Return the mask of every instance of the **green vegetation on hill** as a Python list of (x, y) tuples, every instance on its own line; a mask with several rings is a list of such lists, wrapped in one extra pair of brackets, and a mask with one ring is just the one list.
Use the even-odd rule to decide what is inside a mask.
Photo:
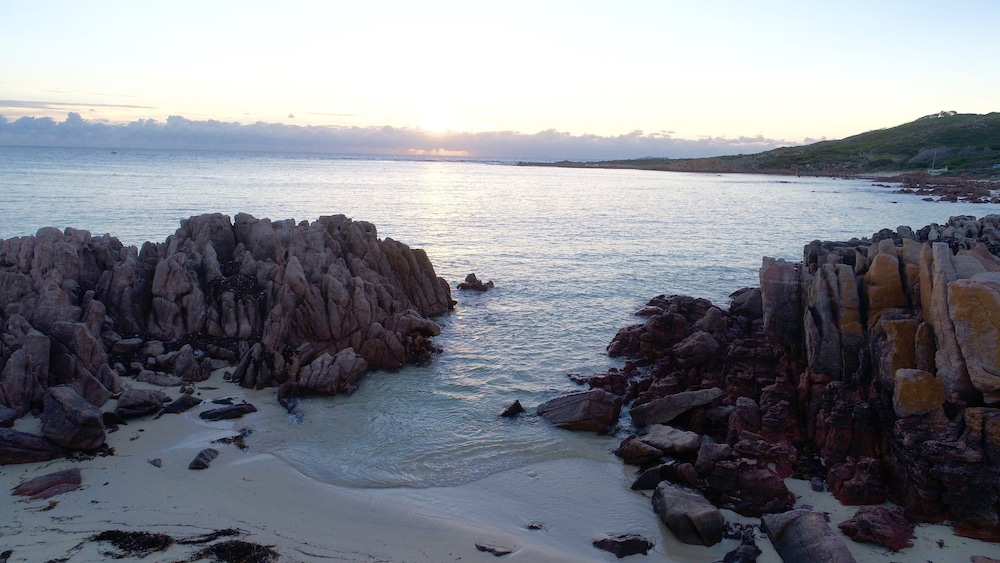
[(936, 169), (946, 175), (964, 174), (974, 177), (1000, 176), (1000, 113), (979, 114), (957, 114), (953, 112), (940, 112), (896, 127), (859, 134), (841, 140), (825, 141), (803, 146), (781, 148), (757, 154), (688, 159), (651, 158), (595, 162), (559, 162), (554, 166), (617, 168), (704, 172), (786, 173), (816, 175), (869, 174)]

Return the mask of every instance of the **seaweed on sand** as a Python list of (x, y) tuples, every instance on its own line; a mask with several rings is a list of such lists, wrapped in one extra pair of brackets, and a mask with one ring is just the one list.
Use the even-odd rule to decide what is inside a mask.
[(239, 540), (228, 540), (214, 544), (199, 551), (195, 556), (198, 559), (211, 557), (215, 561), (226, 563), (268, 563), (277, 559), (279, 554), (270, 547)]
[(116, 530), (108, 530), (93, 537), (91, 541), (109, 542), (122, 552), (118, 554), (110, 553), (105, 554), (117, 559), (128, 557), (144, 557), (152, 553), (165, 550), (171, 546), (175, 541), (170, 535), (146, 532), (132, 532)]

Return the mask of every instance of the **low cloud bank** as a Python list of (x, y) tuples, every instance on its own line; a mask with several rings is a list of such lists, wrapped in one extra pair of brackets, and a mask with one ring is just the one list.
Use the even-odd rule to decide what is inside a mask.
[(85, 120), (72, 111), (62, 123), (50, 118), (23, 117), (12, 121), (0, 116), (0, 145), (112, 148), (117, 149), (176, 149), (305, 152), (382, 155), (433, 155), (544, 161), (569, 160), (600, 160), (654, 157), (684, 158), (756, 153), (795, 143), (761, 137), (678, 139), (666, 134), (644, 134), (640, 131), (616, 136), (576, 135), (549, 130), (531, 134), (505, 131), (495, 132), (432, 132), (421, 129), (388, 127), (307, 126), (264, 123), (243, 124), (213, 120), (196, 121), (173, 115), (164, 122), (151, 119), (142, 119), (121, 125)]

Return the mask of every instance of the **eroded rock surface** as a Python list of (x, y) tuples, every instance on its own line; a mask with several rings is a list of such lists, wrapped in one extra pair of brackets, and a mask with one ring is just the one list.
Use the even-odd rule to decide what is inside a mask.
[[(392, 368), (429, 358), (435, 349), (429, 340), (441, 331), (431, 317), (453, 308), (449, 285), (436, 275), (426, 253), (389, 238), (379, 239), (374, 225), (340, 215), (323, 217), (313, 222), (273, 221), (244, 215), (207, 214), (186, 219), (167, 241), (128, 248), (110, 235), (95, 237), (83, 230), (43, 228), (34, 235), (0, 241), (0, 401), (6, 421), (10, 414), (41, 413), (51, 388), (67, 386), (94, 408), (123, 393), (131, 376), (165, 387), (202, 381), (219, 365), (239, 360), (234, 381), (246, 387), (260, 388), (290, 383), (300, 392), (335, 393), (351, 392), (366, 369)], [(163, 404), (154, 397), (133, 396), (118, 403), (124, 417), (155, 413)], [(74, 439), (69, 448), (90, 447), (99, 440)]]

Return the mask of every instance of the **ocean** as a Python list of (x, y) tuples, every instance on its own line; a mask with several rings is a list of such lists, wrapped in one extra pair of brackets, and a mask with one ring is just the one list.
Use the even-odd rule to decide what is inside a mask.
[[(298, 154), (0, 147), (0, 239), (33, 234), (42, 226), (71, 227), (115, 235), (126, 245), (166, 239), (186, 216), (217, 212), (302, 221), (336, 213), (375, 224), (380, 235), (426, 250), (439, 275), (451, 282), (457, 309), (436, 319), (444, 329), (434, 342), (444, 350), (427, 365), (367, 373), (355, 395), (306, 399), (302, 420), (273, 417), (251, 421), (251, 450), (275, 455), (314, 479), (350, 487), (441, 487), (471, 482), (502, 471), (567, 457), (608, 461), (621, 438), (562, 431), (530, 415), (510, 421), (497, 415), (516, 399), (530, 411), (545, 399), (581, 389), (567, 376), (594, 373), (621, 364), (606, 357), (605, 348), (619, 328), (637, 320), (632, 313), (657, 294), (686, 294), (709, 299), (724, 308), (732, 291), (757, 284), (757, 270), (763, 256), (800, 260), (803, 246), (811, 240), (846, 240), (904, 224), (916, 228), (954, 216), (996, 213), (994, 205), (926, 202), (865, 180), (524, 167), (505, 162), (400, 159)], [(453, 289), (470, 272), (497, 285), (485, 294)]]

